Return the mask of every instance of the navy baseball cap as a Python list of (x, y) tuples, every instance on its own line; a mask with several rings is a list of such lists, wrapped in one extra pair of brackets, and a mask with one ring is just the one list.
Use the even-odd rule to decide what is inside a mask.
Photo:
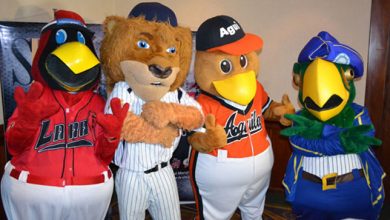
[(305, 46), (300, 53), (298, 59), (298, 63), (306, 62), (310, 62), (317, 58), (320, 58), (334, 63), (343, 64), (351, 66), (354, 71), (354, 77), (357, 78), (362, 76), (364, 71), (364, 67), (361, 55), (356, 51), (350, 47), (346, 45), (341, 43), (329, 33), (325, 31), (321, 31), (318, 35), (312, 38)]
[(196, 33), (196, 49), (199, 51), (221, 51), (228, 54), (237, 55), (246, 54), (253, 51), (261, 49), (263, 45), (263, 40), (259, 36), (249, 33), (245, 33), (240, 24), (236, 20), (231, 17), (224, 15), (220, 15), (208, 19), (201, 24), (198, 29)]
[(166, 6), (156, 2), (144, 2), (136, 5), (130, 12), (128, 16), (128, 18), (136, 17), (140, 16), (144, 16), (145, 20), (151, 21), (162, 22), (166, 22), (170, 24), (171, 26), (176, 27), (177, 25), (177, 21), (175, 13), (169, 8)]

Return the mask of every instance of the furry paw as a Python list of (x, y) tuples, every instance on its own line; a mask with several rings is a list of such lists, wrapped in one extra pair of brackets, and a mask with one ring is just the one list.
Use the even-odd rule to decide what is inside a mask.
[(178, 128), (170, 125), (160, 129), (153, 126), (147, 122), (142, 118), (136, 115), (129, 111), (125, 120), (123, 124), (122, 130), (121, 137), (128, 142), (133, 143), (139, 143), (139, 142), (151, 144), (160, 144), (166, 148), (171, 147), (175, 139), (179, 134)]
[(279, 121), (282, 125), (286, 126), (290, 126), (292, 124), (291, 120), (288, 119), (283, 116), (286, 114), (293, 114), (295, 113), (295, 109), (291, 102), (286, 94), (284, 94), (282, 98), (282, 105), (275, 107), (273, 110), (274, 115), (278, 116), (280, 117)]
[(208, 115), (207, 114), (205, 123), (206, 131), (205, 133), (199, 133), (201, 132), (196, 133), (189, 137), (189, 139), (188, 139), (190, 143), (194, 149), (200, 152), (210, 152), (216, 149), (216, 148), (220, 148), (226, 146), (227, 144), (227, 136), (225, 131), (223, 127), (216, 123), (216, 120), (214, 115)]
[(158, 134), (161, 139), (160, 143), (166, 148), (169, 148), (173, 146), (173, 143), (175, 139), (179, 134), (179, 133), (178, 129), (173, 126), (169, 125), (163, 128), (158, 132), (161, 134)]
[(141, 116), (143, 118), (149, 123), (158, 128), (163, 128), (167, 126), (170, 122), (170, 117), (172, 117), (173, 113), (172, 107), (171, 107), (170, 103), (166, 103), (158, 101), (151, 101), (144, 104)]
[(207, 140), (208, 139), (209, 140), (208, 145), (214, 149), (223, 147), (227, 145), (227, 136), (224, 128), (220, 125), (216, 123), (216, 120), (214, 115), (207, 115), (205, 123)]

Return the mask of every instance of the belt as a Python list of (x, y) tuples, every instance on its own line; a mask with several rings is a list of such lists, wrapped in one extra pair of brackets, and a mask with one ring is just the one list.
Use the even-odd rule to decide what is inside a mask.
[[(326, 175), (321, 178), (305, 171), (302, 171), (302, 178), (313, 182), (322, 184), (322, 187), (323, 191), (330, 189), (336, 189), (336, 185), (339, 183), (342, 183), (351, 181), (355, 179), (353, 172), (348, 173), (341, 175), (337, 175), (337, 173), (333, 173)], [(359, 169), (358, 172), (359, 176), (364, 177), (364, 173), (363, 169)]]
[(167, 166), (168, 164), (168, 162), (161, 162), (163, 163), (159, 164), (152, 168), (145, 171), (143, 172), (146, 174), (147, 174), (158, 171), (158, 170), (163, 168)]
[(109, 179), (111, 178), (112, 174), (110, 170), (108, 170), (97, 176), (83, 177), (58, 178), (52, 178), (40, 176), (35, 175), (27, 174), (27, 178), (20, 178), (22, 173), (22, 171), (12, 168), (11, 173), (10, 171), (10, 176), (18, 180), (29, 183), (34, 184), (50, 186), (54, 186), (61, 187), (69, 185), (87, 185), (103, 183), (106, 181), (106, 178)]

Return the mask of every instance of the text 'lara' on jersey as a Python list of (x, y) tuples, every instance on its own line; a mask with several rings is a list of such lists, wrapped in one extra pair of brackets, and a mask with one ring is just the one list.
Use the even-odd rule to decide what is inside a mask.
[[(82, 99), (73, 105), (68, 105), (60, 90), (55, 90), (45, 87), (42, 97), (48, 103), (57, 103), (60, 107), (56, 113), (41, 122), (39, 129), (35, 132), (31, 146), (19, 146), (19, 148), (27, 149), (17, 154), (13, 153), (11, 162), (16, 169), (28, 171), (31, 174), (44, 177), (58, 178), (79, 177), (98, 175), (108, 170), (107, 164), (100, 160), (96, 152), (102, 152), (100, 148), (105, 147), (98, 144), (103, 131), (96, 121), (96, 117), (97, 111), (103, 112), (105, 103), (102, 97), (94, 92), (90, 91), (81, 92)], [(18, 117), (18, 110), (17, 108), (8, 121), (11, 127)], [(7, 146), (10, 148), (18, 148), (18, 146)]]

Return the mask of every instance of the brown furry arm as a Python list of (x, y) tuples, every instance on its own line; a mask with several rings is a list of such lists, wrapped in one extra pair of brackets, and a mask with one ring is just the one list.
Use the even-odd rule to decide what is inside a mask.
[(187, 130), (193, 130), (199, 127), (203, 124), (203, 116), (200, 110), (195, 107), (174, 103), (168, 103), (157, 101), (152, 101), (143, 105), (143, 110), (141, 114), (144, 119), (158, 128), (161, 128), (166, 126), (170, 123), (182, 129)]
[(171, 126), (167, 126), (163, 128), (158, 129), (148, 123), (142, 118), (130, 112), (129, 111), (122, 128), (122, 135), (121, 133), (122, 138), (128, 142), (136, 143), (137, 142), (142, 142), (152, 144), (162, 144), (165, 148), (171, 147), (174, 140), (179, 134), (178, 129)]
[(275, 121), (279, 121), (282, 125), (286, 126), (290, 126), (291, 125), (291, 121), (285, 118), (283, 114), (293, 114), (295, 113), (295, 109), (291, 102), (290, 102), (289, 98), (285, 93), (282, 98), (282, 102), (280, 103), (273, 101), (272, 102), (270, 106), (263, 114), (264, 118), (267, 120)]
[(223, 127), (217, 124), (216, 124), (214, 115), (207, 115), (205, 124), (206, 128), (206, 132), (205, 133), (197, 132), (190, 136), (188, 139), (189, 142), (194, 149), (200, 152), (210, 152), (215, 149), (218, 148), (223, 147), (227, 145), (227, 136)]

